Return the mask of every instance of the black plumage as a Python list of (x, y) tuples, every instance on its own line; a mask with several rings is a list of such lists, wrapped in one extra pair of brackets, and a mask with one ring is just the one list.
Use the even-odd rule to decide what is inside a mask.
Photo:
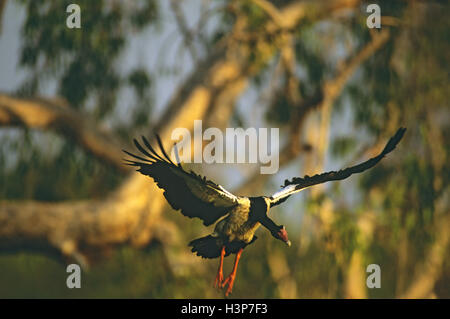
[[(217, 222), (213, 233), (207, 236), (193, 240), (189, 244), (192, 248), (192, 252), (204, 258), (221, 258), (215, 284), (220, 287), (228, 286), (226, 294), (231, 293), (239, 259), (244, 248), (256, 240), (255, 231), (262, 225), (269, 230), (273, 237), (282, 241), (290, 246), (290, 242), (285, 227), (277, 224), (267, 215), (270, 208), (283, 202), (292, 195), (308, 187), (329, 181), (345, 179), (353, 174), (362, 172), (374, 166), (387, 154), (393, 150), (402, 138), (406, 129), (400, 128), (397, 132), (388, 142), (386, 146), (379, 155), (362, 163), (342, 170), (328, 172), (312, 176), (295, 177), (291, 180), (286, 180), (281, 190), (271, 196), (247, 197), (233, 195), (221, 186), (193, 172), (186, 172), (180, 164), (175, 164), (165, 151), (160, 138), (156, 135), (156, 139), (162, 154), (158, 154), (145, 137), (142, 137), (143, 146), (134, 138), (134, 144), (143, 155), (139, 156), (125, 150), (123, 151), (134, 159), (126, 160), (126, 164), (136, 166), (138, 171), (145, 175), (152, 177), (159, 187), (164, 190), (164, 195), (173, 209), (180, 210), (183, 215), (192, 218), (196, 217), (201, 219), (206, 226)], [(224, 281), (222, 273), (223, 258), (233, 253), (237, 255), (232, 273)]]
[(223, 190), (220, 186), (209, 180), (198, 175), (193, 172), (187, 172), (180, 166), (173, 163), (165, 151), (159, 138), (157, 140), (164, 157), (160, 156), (151, 146), (145, 137), (142, 137), (144, 143), (148, 150), (145, 150), (134, 138), (134, 143), (140, 152), (149, 158), (146, 159), (125, 150), (123, 151), (141, 162), (127, 160), (127, 164), (139, 167), (138, 171), (153, 178), (159, 187), (164, 190), (164, 196), (175, 211), (180, 209), (182, 214), (190, 218), (197, 217), (201, 219), (206, 226), (211, 225), (237, 205), (237, 198)]

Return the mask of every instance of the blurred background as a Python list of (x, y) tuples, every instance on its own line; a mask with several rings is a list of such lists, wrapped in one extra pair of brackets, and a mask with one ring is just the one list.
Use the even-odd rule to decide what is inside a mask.
[[(239, 195), (268, 195), (278, 190), (285, 179), (347, 167), (377, 154), (400, 125), (408, 129), (398, 148), (373, 169), (341, 182), (335, 182), (310, 188), (270, 211), (276, 223), (286, 225), (293, 245), (288, 248), (262, 228), (257, 232), (258, 240), (243, 252), (232, 298), (450, 298), (450, 209), (449, 162), (450, 146), (449, 69), (449, 25), (447, 1), (375, 1), (381, 9), (381, 29), (367, 28), (367, 2), (354, 0), (307, 1), (269, 0), (235, 1), (190, 0), (180, 1), (66, 0), (0, 0), (0, 298), (223, 298), (223, 292), (212, 288), (219, 260), (205, 260), (191, 254), (187, 242), (211, 232), (214, 226), (204, 227), (200, 220), (188, 219), (171, 209), (152, 180), (133, 172), (122, 164), (121, 148), (132, 149), (132, 138), (158, 131), (169, 149), (171, 131), (179, 126), (192, 129), (194, 119), (203, 119), (203, 129), (210, 127), (280, 127), (280, 171), (274, 175), (261, 175), (257, 164), (208, 164), (185, 165)], [(66, 288), (66, 267), (73, 262), (82, 265), (81, 289)], [(73, 2), (81, 7), (81, 29), (66, 27), (66, 7)], [(367, 289), (367, 265), (378, 264), (381, 269), (381, 288)], [(225, 273), (231, 271), (233, 256), (225, 259)]]

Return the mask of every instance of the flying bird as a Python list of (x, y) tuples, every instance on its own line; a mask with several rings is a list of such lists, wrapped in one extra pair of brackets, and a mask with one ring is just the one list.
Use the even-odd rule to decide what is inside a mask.
[[(388, 142), (380, 154), (360, 164), (337, 171), (332, 171), (312, 176), (296, 177), (285, 181), (281, 190), (271, 196), (246, 197), (234, 195), (221, 186), (191, 171), (185, 171), (180, 163), (174, 163), (166, 152), (158, 135), (155, 136), (161, 152), (157, 152), (145, 137), (142, 137), (143, 146), (134, 138), (134, 144), (142, 155), (138, 155), (122, 150), (134, 159), (126, 159), (126, 164), (137, 167), (137, 171), (153, 178), (159, 188), (164, 190), (164, 196), (174, 210), (180, 210), (183, 215), (192, 218), (200, 218), (205, 226), (216, 223), (214, 230), (211, 234), (194, 240), (189, 243), (194, 253), (204, 258), (221, 258), (214, 284), (215, 287), (223, 288), (227, 286), (226, 297), (231, 293), (235, 281), (238, 263), (244, 248), (256, 240), (255, 232), (261, 225), (268, 229), (273, 237), (283, 242), (287, 245), (291, 246), (285, 226), (276, 224), (268, 215), (269, 209), (284, 202), (292, 195), (308, 187), (329, 181), (342, 180), (353, 174), (362, 172), (374, 166), (387, 154), (393, 150), (402, 138), (406, 129), (401, 127)], [(230, 275), (224, 279), (223, 274), (223, 258), (231, 254), (236, 254), (234, 265)]]

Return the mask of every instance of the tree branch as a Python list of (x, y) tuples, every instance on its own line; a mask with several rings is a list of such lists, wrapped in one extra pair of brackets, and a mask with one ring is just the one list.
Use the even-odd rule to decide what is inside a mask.
[(58, 100), (50, 100), (41, 98), (27, 99), (15, 97), (5, 94), (0, 94), (0, 126), (15, 126), (32, 128), (44, 130), (53, 130), (76, 142), (82, 147), (99, 159), (112, 166), (119, 171), (126, 172), (130, 170), (122, 163), (122, 154), (119, 145), (113, 136), (98, 129), (92, 122), (75, 110), (67, 106), (64, 101)]
[[(321, 91), (314, 94), (311, 98), (301, 101), (299, 105), (295, 108), (294, 114), (291, 120), (291, 134), (288, 142), (280, 153), (281, 155), (279, 165), (281, 167), (287, 164), (298, 156), (302, 149), (299, 143), (299, 136), (302, 131), (303, 124), (308, 114), (316, 109), (329, 108), (340, 94), (345, 85), (360, 64), (377, 51), (389, 39), (389, 31), (383, 31), (380, 35), (376, 37), (343, 66), (340, 71), (333, 79), (326, 81)], [(238, 189), (239, 194), (244, 194), (250, 190), (260, 189), (270, 176), (259, 174), (258, 171), (246, 180)]]
[[(0, 246), (2, 250), (33, 249), (37, 247), (43, 252), (51, 252), (55, 250), (63, 255), (79, 259), (82, 255), (85, 266), (89, 261), (87, 257), (90, 253), (99, 254), (118, 244), (139, 244), (131, 240), (135, 230), (141, 222), (141, 214), (151, 206), (152, 198), (147, 195), (148, 191), (143, 191), (135, 188), (139, 185), (128, 181), (122, 188), (105, 199), (77, 201), (69, 201), (58, 203), (48, 203), (32, 201), (17, 202), (1, 201), (0, 218)], [(152, 213), (153, 220), (152, 227), (147, 227), (147, 242), (152, 236), (152, 231), (159, 221), (157, 213)]]
[(179, 0), (171, 0), (170, 2), (172, 10), (173, 11), (178, 28), (182, 34), (184, 43), (188, 49), (191, 55), (193, 62), (196, 63), (198, 59), (198, 57), (194, 42), (194, 37), (192, 32), (189, 28), (187, 24), (186, 20), (181, 9)]

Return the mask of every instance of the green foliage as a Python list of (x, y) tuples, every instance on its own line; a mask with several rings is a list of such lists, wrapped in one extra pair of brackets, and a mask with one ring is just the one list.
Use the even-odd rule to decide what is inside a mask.
[[(7, 154), (14, 153), (14, 150), (19, 150), (17, 162), (12, 170), (5, 169), (5, 165), (0, 165), (0, 180), (5, 181), (0, 188), (0, 198), (15, 199), (34, 199), (44, 201), (59, 201), (69, 199), (93, 198), (100, 197), (118, 185), (122, 177), (105, 165), (101, 165), (92, 160), (92, 156), (86, 156), (73, 142), (65, 140), (53, 133), (33, 133), (26, 131), (23, 140), (14, 140), (4, 144), (0, 153), (0, 163), (5, 163)], [(51, 158), (42, 156), (43, 150), (36, 147), (22, 148), (23, 144), (35, 145), (36, 140), (52, 141), (55, 146), (50, 150), (55, 153)]]
[(292, 106), (287, 96), (281, 92), (276, 96), (275, 101), (270, 109), (266, 112), (265, 117), (267, 121), (273, 123), (286, 125), (291, 117), (292, 113)]
[(356, 143), (355, 139), (351, 137), (339, 137), (334, 139), (333, 143), (331, 146), (331, 151), (334, 156), (339, 157), (343, 157), (355, 150)]
[[(107, 120), (113, 131), (125, 138), (129, 138), (130, 128), (134, 130), (147, 126), (150, 120), (153, 101), (151, 86), (153, 75), (141, 67), (124, 72), (118, 63), (129, 38), (158, 21), (158, 7), (156, 1), (138, 1), (131, 3), (121, 2), (81, 0), (77, 2), (81, 9), (81, 29), (69, 29), (66, 25), (66, 7), (73, 2), (54, 0), (43, 4), (36, 1), (20, 1), (27, 13), (22, 30), (23, 47), (21, 51), (20, 66), (30, 71), (31, 74), (18, 90), (23, 95), (31, 96), (41, 94), (43, 84), (54, 81), (57, 85), (58, 94), (67, 100), (71, 107), (80, 109), (95, 121)], [(0, 170), (1, 177), (8, 181), (8, 187), (3, 187), (0, 197), (5, 198), (34, 198), (40, 200), (60, 200), (74, 198), (86, 198), (99, 196), (116, 187), (121, 178), (114, 170), (100, 163), (92, 156), (77, 148), (73, 142), (64, 140), (52, 133), (25, 132), (26, 139), (2, 137), (4, 148), (10, 142), (20, 144), (1, 152), (2, 158), (8, 153), (12, 156), (19, 156), (14, 169)], [(134, 93), (134, 105), (118, 105), (118, 97), (127, 88)], [(117, 118), (116, 110), (128, 108), (130, 117), (124, 120)], [(50, 154), (43, 150), (49, 147), (53, 148)], [(30, 171), (30, 161), (34, 164)]]
[[(158, 10), (156, 1), (138, 1), (134, 4), (118, 2), (81, 0), (77, 2), (81, 9), (81, 29), (69, 29), (65, 22), (68, 15), (65, 8), (73, 2), (68, 1), (47, 1), (45, 5), (35, 1), (22, 1), (27, 11), (27, 17), (22, 31), (24, 42), (20, 61), (22, 66), (32, 70), (34, 74), (30, 79), (24, 83), (21, 90), (23, 94), (36, 94), (39, 88), (37, 84), (41, 80), (47, 81), (53, 78), (59, 84), (58, 91), (61, 96), (67, 99), (72, 106), (78, 108), (86, 107), (88, 98), (93, 97), (96, 101), (97, 108), (93, 112), (97, 119), (101, 119), (114, 110), (116, 100), (121, 88), (127, 84), (127, 79), (133, 77), (133, 73), (124, 76), (120, 74), (117, 62), (126, 44), (127, 38), (158, 20)], [(146, 89), (151, 81), (140, 82), (140, 92)], [(149, 78), (145, 71), (141, 70), (144, 76)], [(142, 93), (137, 96), (142, 98)]]

